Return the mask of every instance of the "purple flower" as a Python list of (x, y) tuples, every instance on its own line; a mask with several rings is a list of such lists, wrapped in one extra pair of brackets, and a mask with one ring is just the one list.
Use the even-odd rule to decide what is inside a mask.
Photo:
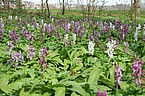
[(57, 29), (60, 29), (62, 25), (62, 19), (59, 19), (57, 23)]
[(94, 39), (94, 38), (93, 34), (90, 34), (90, 36), (89, 41), (93, 41)]
[(28, 37), (28, 32), (25, 27), (24, 29), (23, 27), (22, 31), (22, 35), (26, 38)]
[(98, 91), (96, 94), (96, 96), (107, 96), (107, 92), (106, 91), (102, 92), (101, 91), (99, 88)]
[(9, 25), (7, 24), (9, 23), (7, 19), (5, 22), (5, 25)]
[(115, 23), (115, 27), (118, 31), (120, 25), (120, 21), (118, 20), (116, 20)]
[(115, 70), (116, 82), (116, 84), (120, 86), (121, 85), (120, 82), (122, 78), (122, 70), (121, 66), (116, 65)]
[(20, 42), (20, 35), (15, 33), (17, 32), (14, 30), (12, 30), (9, 34), (12, 41), (13, 39), (14, 43), (19, 42)]
[(139, 80), (140, 82), (140, 78), (142, 74), (142, 67), (144, 63), (141, 59), (138, 58), (138, 59), (134, 61), (131, 67), (132, 69), (132, 76), (136, 77), (135, 78), (135, 82), (137, 85), (140, 84)]
[(49, 26), (51, 34), (52, 35), (53, 35), (55, 30), (53, 24), (50, 24)]
[(124, 51), (127, 52), (128, 50), (128, 46), (129, 46), (128, 42), (124, 42), (124, 47), (125, 45)]
[(8, 54), (11, 55), (12, 54), (12, 50), (14, 46), (13, 45), (11, 40), (9, 43), (8, 41), (8, 45), (9, 49)]
[(104, 32), (106, 33), (110, 31), (110, 27), (108, 23), (106, 23), (105, 26)]
[(34, 40), (34, 36), (32, 32), (29, 33), (30, 44), (32, 44), (33, 40)]
[(15, 67), (16, 66), (19, 64), (22, 64), (23, 60), (24, 61), (21, 51), (17, 52), (14, 52), (13, 57), (12, 55), (12, 59)]
[[(39, 59), (40, 67), (41, 71), (43, 71), (43, 64), (45, 63), (45, 59), (46, 57), (49, 53), (47, 51), (46, 45), (43, 49), (40, 49), (40, 53), (41, 51), (40, 56), (40, 61)], [(46, 65), (47, 67), (47, 62)]]

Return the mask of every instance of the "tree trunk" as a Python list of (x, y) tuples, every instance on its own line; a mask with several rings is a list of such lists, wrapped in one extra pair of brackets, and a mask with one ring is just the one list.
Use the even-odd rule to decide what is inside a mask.
[(63, 4), (62, 15), (64, 15), (65, 9), (65, 7), (64, 0), (63, 0)]
[(88, 5), (88, 19), (90, 19), (91, 11), (91, 0), (89, 0)]
[(134, 0), (133, 7), (133, 15), (135, 22), (136, 20), (136, 19), (140, 17), (140, 0)]
[(19, 0), (18, 8), (21, 9), (22, 9), (22, 0)]
[(46, 0), (46, 4), (48, 13), (48, 17), (50, 17), (50, 11), (49, 7), (48, 0)]
[(43, 0), (41, 0), (41, 4), (42, 14), (43, 12), (43, 7), (44, 9), (43, 4)]

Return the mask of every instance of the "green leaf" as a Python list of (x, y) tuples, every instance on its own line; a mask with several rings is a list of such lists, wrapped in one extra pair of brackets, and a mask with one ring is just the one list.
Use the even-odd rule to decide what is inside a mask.
[(49, 96), (51, 95), (47, 92), (42, 95), (43, 96)]
[(62, 65), (64, 65), (62, 61), (59, 57), (54, 57), (56, 58), (51, 59), (61, 64)]
[(115, 80), (115, 65), (112, 65), (110, 69), (109, 68), (110, 75), (110, 79), (114, 84)]
[(74, 92), (72, 92), (71, 96), (81, 96), (79, 95)]
[(129, 84), (125, 83), (127, 82), (121, 81), (121, 89), (127, 90), (125, 89), (129, 88)]
[(93, 83), (93, 82), (98, 83), (99, 78), (101, 73), (101, 71), (98, 67), (94, 67), (92, 71), (90, 73), (89, 77), (88, 82)]
[(84, 55), (85, 54), (89, 52), (83, 47), (81, 47), (81, 49)]
[(65, 87), (56, 87), (58, 88), (54, 88), (55, 92), (55, 96), (65, 96)]
[(24, 92), (24, 90), (23, 88), (20, 92), (20, 96), (30, 96), (29, 92)]
[(73, 81), (66, 81), (61, 84), (68, 85), (72, 85), (72, 88), (68, 88), (68, 89), (78, 93), (82, 96), (90, 96), (90, 94), (85, 91), (80, 85), (80, 84)]
[(72, 85), (73, 87), (69, 89), (76, 92), (83, 96), (91, 96), (78, 84), (76, 83)]
[(112, 82), (107, 78), (103, 75), (101, 75), (99, 79), (99, 81), (103, 83), (107, 86), (113, 89), (115, 89), (115, 84)]

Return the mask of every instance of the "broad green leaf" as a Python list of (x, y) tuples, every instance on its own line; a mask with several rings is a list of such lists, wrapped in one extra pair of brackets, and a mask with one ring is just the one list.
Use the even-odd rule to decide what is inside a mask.
[(56, 57), (50, 60), (53, 60), (61, 64), (62, 65), (64, 65), (62, 61), (59, 57)]
[(24, 89), (21, 90), (19, 95), (22, 96), (32, 96), (28, 93), (30, 92), (24, 92)]
[(0, 79), (0, 89), (7, 94), (11, 92), (13, 90), (8, 87), (8, 81), (9, 83), (10, 76), (8, 75), (3, 74)]
[(115, 84), (108, 79), (103, 75), (101, 75), (99, 79), (99, 81), (106, 85), (107, 86), (113, 89), (115, 89)]
[(129, 89), (129, 84), (125, 83), (127, 82), (121, 81), (121, 89), (126, 90), (128, 87)]
[(49, 96), (51, 95), (47, 92), (42, 95), (43, 96)]
[(75, 83), (76, 84), (72, 84), (73, 87), (69, 89), (76, 92), (83, 96), (90, 96), (89, 93), (86, 92), (79, 84)]
[(55, 96), (65, 96), (65, 87), (56, 87), (58, 88), (54, 88), (55, 92)]
[(79, 95), (74, 92), (72, 92), (71, 96), (81, 96)]
[(114, 84), (115, 80), (115, 65), (113, 64), (109, 70), (110, 74), (110, 79)]
[(85, 54), (89, 52), (83, 47), (81, 47), (81, 49), (84, 55)]
[(90, 73), (89, 77), (88, 82), (93, 83), (93, 82), (98, 83), (99, 78), (101, 73), (101, 71), (98, 67), (94, 67), (92, 71)]
[(22, 88), (23, 82), (19, 81), (15, 81), (15, 82), (9, 84), (8, 87), (10, 89), (18, 90), (18, 89)]
[(68, 85), (73, 85), (71, 86), (73, 87), (68, 89), (78, 93), (82, 96), (90, 96), (90, 94), (85, 91), (80, 85), (81, 84), (74, 82), (76, 81), (66, 81), (61, 84)]

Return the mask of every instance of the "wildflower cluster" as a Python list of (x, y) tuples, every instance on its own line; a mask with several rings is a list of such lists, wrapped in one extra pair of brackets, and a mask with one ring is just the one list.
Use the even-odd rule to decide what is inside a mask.
[(116, 65), (115, 70), (116, 81), (117, 87), (119, 85), (120, 86), (121, 85), (120, 82), (122, 78), (122, 70), (121, 66)]
[(90, 56), (91, 55), (95, 54), (94, 53), (94, 49), (95, 43), (94, 43), (91, 41), (89, 41), (88, 48)]
[(133, 75), (135, 79), (135, 83), (138, 85), (142, 84), (141, 83), (140, 78), (142, 74), (142, 67), (144, 63), (141, 59), (138, 58), (138, 59), (134, 61), (131, 67), (132, 69), (132, 77)]
[[(43, 71), (43, 67), (45, 63), (45, 59), (46, 57), (49, 53), (47, 51), (46, 45), (43, 49), (40, 49), (40, 53), (41, 51), (40, 56), (40, 61), (39, 59), (40, 67), (41, 71)], [(48, 67), (48, 63), (46, 61), (46, 66), (45, 64), (46, 68)]]
[(118, 46), (118, 42), (114, 40), (109, 41), (107, 44), (106, 44), (108, 48), (108, 50), (106, 52), (109, 54), (107, 55), (111, 58), (109, 60), (114, 58), (114, 51), (117, 47)]

